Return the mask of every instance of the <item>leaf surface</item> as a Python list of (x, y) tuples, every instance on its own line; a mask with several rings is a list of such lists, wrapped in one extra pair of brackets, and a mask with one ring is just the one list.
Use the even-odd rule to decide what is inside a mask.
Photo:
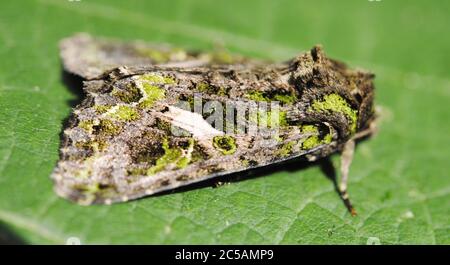
[[(188, 243), (246, 244), (255, 243), (292, 244), (362, 244), (371, 243), (392, 244), (450, 244), (450, 180), (448, 159), (450, 155), (450, 115), (448, 104), (450, 97), (450, 35), (448, 31), (450, 4), (443, 1), (431, 5), (422, 1), (395, 2), (347, 1), (188, 1), (83, 1), (31, 0), (22, 2), (6, 1), (0, 11), (0, 239), (9, 242), (63, 244), (71, 237), (78, 237), (83, 244), (102, 243), (149, 243), (153, 244)], [(57, 45), (59, 40), (81, 30), (95, 35), (169, 43), (191, 48), (210, 49), (218, 43), (235, 52), (257, 57), (284, 60), (321, 42), (330, 56), (373, 71), (376, 75), (376, 101), (383, 109), (379, 135), (358, 145), (350, 173), (351, 177), (349, 190), (359, 215), (353, 218), (348, 213), (330, 181), (318, 165), (282, 168), (216, 188), (206, 186), (110, 206), (78, 206), (55, 196), (49, 176), (58, 158), (59, 137), (64, 119), (68, 117), (74, 102), (79, 101), (75, 88), (70, 89), (64, 79)], [(338, 166), (336, 155), (332, 161)]]

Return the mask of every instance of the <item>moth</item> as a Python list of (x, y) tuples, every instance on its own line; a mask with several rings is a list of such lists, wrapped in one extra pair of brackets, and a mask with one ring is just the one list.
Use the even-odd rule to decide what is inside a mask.
[(292, 159), (306, 159), (313, 161), (337, 152), (342, 153), (340, 190), (344, 199), (349, 202), (347, 191), (348, 173), (356, 140), (374, 133), (374, 74), (361, 70), (352, 70), (341, 62), (326, 57), (321, 47), (317, 46), (285, 62), (275, 63), (246, 58), (221, 51), (203, 52), (189, 51), (165, 45), (155, 45), (137, 41), (127, 42), (92, 37), (86, 34), (77, 34), (60, 42), (61, 54), (65, 70), (84, 78), (83, 89), (86, 96), (74, 110), (63, 134), (59, 160), (52, 174), (55, 190), (58, 195), (83, 205), (123, 202), (219, 176), (266, 166)]

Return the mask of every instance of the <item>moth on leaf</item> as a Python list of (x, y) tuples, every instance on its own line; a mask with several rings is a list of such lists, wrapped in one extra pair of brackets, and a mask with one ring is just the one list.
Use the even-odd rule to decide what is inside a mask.
[(83, 87), (86, 97), (74, 110), (68, 125), (64, 130), (59, 161), (52, 175), (57, 194), (83, 205), (122, 202), (219, 176), (298, 158), (306, 158), (311, 161), (342, 151), (340, 191), (354, 214), (347, 194), (348, 168), (352, 159), (355, 140), (371, 134), (374, 130), (374, 75), (365, 71), (351, 69), (341, 62), (327, 58), (319, 45), (286, 62), (272, 63), (238, 56), (222, 52), (196, 52), (165, 46), (157, 46), (141, 42), (126, 42), (92, 37), (86, 34), (78, 34), (61, 42), (61, 53), (65, 70), (80, 76), (86, 80)]

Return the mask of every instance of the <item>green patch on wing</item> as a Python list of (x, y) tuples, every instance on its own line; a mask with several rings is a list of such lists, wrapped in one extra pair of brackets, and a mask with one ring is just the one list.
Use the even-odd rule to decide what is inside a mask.
[(285, 92), (284, 93), (276, 92), (266, 92), (255, 90), (254, 91), (250, 91), (246, 96), (247, 98), (252, 100), (255, 101), (260, 101), (267, 102), (278, 101), (284, 104), (292, 104), (296, 102), (297, 98), (294, 92), (289, 93)]
[(234, 137), (227, 135), (223, 135), (225, 136), (215, 136), (213, 139), (213, 146), (224, 155), (229, 155), (235, 153), (237, 149), (237, 146), (236, 141)]
[(328, 111), (341, 113), (345, 115), (349, 119), (350, 123), (350, 129), (353, 134), (356, 130), (357, 120), (357, 110), (352, 109), (349, 103), (341, 96), (337, 94), (333, 93), (334, 94), (325, 95), (323, 100), (318, 100), (313, 102), (312, 107), (313, 111), (324, 112)]
[(162, 146), (164, 153), (161, 157), (156, 160), (156, 164), (152, 167), (147, 170), (147, 175), (153, 175), (165, 169), (170, 166), (176, 169), (180, 169), (186, 167), (190, 163), (194, 146), (194, 139), (189, 139), (187, 148), (183, 148), (176, 146), (171, 147), (167, 138), (164, 138)]
[(332, 137), (331, 133), (327, 133), (321, 140), (320, 135), (319, 129), (317, 126), (313, 125), (302, 125), (301, 128), (302, 133), (307, 134), (311, 134), (311, 136), (307, 137), (302, 143), (302, 149), (307, 150), (311, 149), (318, 146), (322, 144), (327, 144), (331, 142), (332, 141)]
[(111, 118), (116, 119), (120, 121), (133, 121), (139, 118), (139, 114), (137, 110), (132, 107), (125, 105), (118, 105), (118, 106), (111, 108), (108, 113)]
[(140, 99), (139, 106), (143, 108), (149, 108), (153, 106), (156, 102), (165, 98), (165, 90), (160, 86), (170, 84), (175, 84), (175, 80), (173, 78), (164, 76), (157, 74), (147, 74), (139, 77), (142, 85), (142, 91), (143, 97)]

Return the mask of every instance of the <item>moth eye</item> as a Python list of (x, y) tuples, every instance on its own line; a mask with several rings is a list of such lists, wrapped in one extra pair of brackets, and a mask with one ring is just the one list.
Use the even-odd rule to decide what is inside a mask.
[(353, 94), (355, 98), (358, 103), (361, 103), (363, 99), (363, 97), (359, 91), (354, 92)]

